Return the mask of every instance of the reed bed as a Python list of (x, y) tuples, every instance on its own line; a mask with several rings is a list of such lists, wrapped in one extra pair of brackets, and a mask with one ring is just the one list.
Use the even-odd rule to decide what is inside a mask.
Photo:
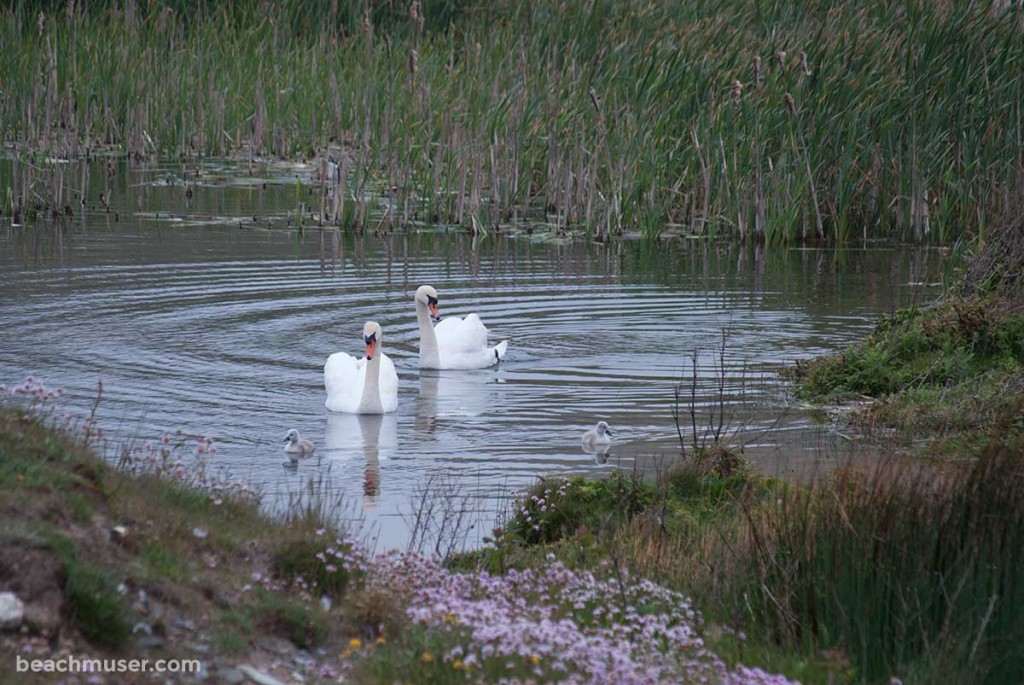
[(1024, 471), (1020, 440), (995, 445), (971, 466), (937, 473), (931, 468), (888, 462), (867, 471), (843, 469), (826, 487), (797, 491), (780, 499), (775, 509), (749, 509), (748, 570), (754, 581), (748, 600), (775, 638), (785, 644), (841, 644), (865, 682), (880, 682), (894, 674), (910, 682), (1018, 682), (1024, 665), (1019, 643), (1024, 636), (1024, 585), (1021, 581), (1024, 511), (1021, 484)]
[(626, 231), (655, 237), (668, 231), (782, 243), (892, 237), (945, 241), (984, 231), (990, 217), (1007, 206), (1009, 190), (1024, 179), (1022, 116), (1023, 12), (1018, 3), (773, 1), (699, 0), (685, 4), (580, 0), (505, 3), (407, 1), (388, 3), (235, 0), (224, 3), (45, 3), (0, 10), (0, 115), (5, 139), (21, 153), (80, 158), (111, 147), (137, 159), (159, 155), (269, 155), (320, 160), (324, 217), (339, 224), (366, 226), (370, 209), (383, 204), (384, 220), (393, 225), (419, 219), (487, 231), (524, 212), (543, 212), (555, 227), (579, 230), (600, 241)]

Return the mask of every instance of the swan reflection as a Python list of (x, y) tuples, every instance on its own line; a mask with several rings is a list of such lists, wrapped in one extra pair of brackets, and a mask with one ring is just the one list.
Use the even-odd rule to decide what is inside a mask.
[(493, 371), (475, 372), (471, 371), (451, 372), (443, 372), (432, 370), (420, 370), (420, 399), (416, 407), (416, 427), (419, 434), (435, 438), (437, 431), (437, 421), (447, 419), (471, 419), (486, 415), (488, 411), (498, 404), (496, 396), (501, 385), (495, 378)]
[(376, 503), (381, 491), (381, 463), (394, 455), (397, 449), (397, 420), (395, 414), (376, 415), (364, 414), (328, 414), (323, 453), (324, 457), (335, 460), (347, 460), (355, 456), (362, 456), (365, 462), (363, 485), (364, 503), (368, 506), (372, 506)]

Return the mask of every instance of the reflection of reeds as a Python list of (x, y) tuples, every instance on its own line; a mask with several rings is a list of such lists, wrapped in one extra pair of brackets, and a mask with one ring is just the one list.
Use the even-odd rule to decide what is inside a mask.
[[(0, 41), (11, 48), (0, 54), (0, 119), (23, 150), (42, 149), (50, 156), (77, 157), (114, 145), (136, 160), (159, 153), (217, 155), (233, 152), (307, 158), (318, 150), (344, 149), (349, 173), (330, 220), (369, 228), (378, 200), (387, 201), (387, 221), (425, 220), (492, 227), (518, 209), (550, 212), (553, 224), (603, 235), (634, 227), (653, 237), (671, 223), (693, 232), (744, 232), (774, 243), (800, 239), (801, 227), (813, 222), (815, 235), (844, 240), (860, 228), (884, 235), (912, 235), (928, 225), (941, 240), (984, 223), (1021, 179), (1020, 65), (1024, 59), (1019, 10), (992, 13), (976, 4), (912, 3), (893, 8), (848, 3), (792, 9), (785, 2), (751, 7), (742, 2), (622, 5), (611, 0), (491, 5), (470, 3), (373, 3), (364, 13), (348, 3), (234, 1), (225, 4), (97, 3), (42, 17), (22, 6), (0, 13)], [(800, 105), (797, 119), (783, 105), (786, 92)]]

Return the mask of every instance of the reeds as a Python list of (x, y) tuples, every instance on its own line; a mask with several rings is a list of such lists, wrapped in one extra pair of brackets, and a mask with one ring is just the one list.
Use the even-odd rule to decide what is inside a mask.
[(755, 611), (761, 615), (777, 640), (787, 644), (842, 645), (867, 682), (894, 676), (925, 682), (974, 680), (991, 683), (1015, 683), (1024, 668), (1024, 653), (1016, 647), (1024, 637), (1024, 578), (1019, 571), (1024, 560), (1024, 455), (1018, 442), (993, 446), (970, 467), (942, 471), (890, 460), (870, 469), (843, 468), (827, 485), (799, 490), (780, 498), (776, 506), (749, 508), (749, 573), (757, 580), (749, 585)]
[(48, 15), (23, 8), (0, 10), (1, 117), (9, 143), (55, 156), (80, 157), (112, 145), (137, 158), (159, 154), (316, 156), (331, 147), (345, 151), (347, 177), (338, 210), (325, 220), (366, 226), (368, 210), (382, 200), (387, 223), (421, 220), (494, 227), (519, 210), (547, 213), (550, 222), (601, 238), (630, 230), (654, 237), (667, 230), (779, 242), (883, 236), (946, 240), (981, 229), (1022, 178), (1020, 71), (1024, 56), (1019, 5), (994, 14), (982, 3), (892, 3), (768, 2), (619, 3), (609, 0), (497, 4), (462, 2), (397, 3), (236, 1), (224, 3), (95, 3)]

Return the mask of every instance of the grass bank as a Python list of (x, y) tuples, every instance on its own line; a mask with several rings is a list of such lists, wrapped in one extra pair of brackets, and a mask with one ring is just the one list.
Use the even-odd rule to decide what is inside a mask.
[(760, 479), (743, 470), (715, 471), (724, 451), (669, 466), (652, 482), (621, 474), (599, 481), (557, 479), (541, 483), (525, 496), (486, 549), (456, 560), (460, 567), (501, 572), (532, 567), (545, 555), (553, 555), (571, 567), (598, 568), (608, 564), (687, 594), (703, 612), (710, 647), (727, 662), (755, 663), (806, 683), (1018, 683), (1024, 670), (1024, 655), (1017, 646), (1024, 635), (1024, 578), (1018, 571), (1024, 559), (1024, 439), (994, 442), (968, 467), (931, 468), (891, 459), (870, 466), (850, 465), (807, 487)]
[(928, 306), (910, 308), (882, 318), (868, 338), (837, 353), (798, 364), (792, 372), (800, 396), (819, 404), (868, 399), (849, 419), (863, 431), (885, 429), (895, 437), (914, 442), (927, 454), (963, 459), (973, 459), (993, 441), (1014, 440), (1024, 429), (1024, 274), (1024, 224), (1018, 203), (986, 241), (980, 244), (943, 299)]
[[(654, 237), (667, 230), (780, 242), (851, 240), (874, 236), (946, 240), (983, 232), (1023, 177), (1021, 9), (1017, 3), (879, 2), (616, 2), (612, 0), (512, 3), (431, 0), (423, 3), (277, 2), (237, 0), (226, 3), (23, 3), (0, 11), (0, 116), (3, 138), (37, 166), (54, 157), (77, 158), (111, 148), (138, 159), (162, 155), (268, 155), (321, 160), (324, 216), (342, 225), (366, 226), (368, 209), (384, 198), (389, 223), (419, 220), (485, 229), (524, 211), (546, 214), (550, 222), (601, 239), (629, 230)], [(12, 211), (34, 201), (23, 182), (7, 198)]]
[[(50, 399), (39, 384), (26, 384), (13, 403), (9, 396), (0, 401), (0, 572), (4, 589), (14, 592), (24, 604), (26, 616), (19, 632), (0, 635), (0, 681), (54, 683), (55, 673), (16, 673), (15, 654), (28, 659), (75, 658), (198, 659), (211, 682), (226, 682), (239, 664), (267, 673), (303, 672), (316, 679), (348, 641), (352, 625), (337, 619), (347, 580), (345, 573), (312, 575), (302, 584), (291, 572), (305, 546), (322, 543), (324, 532), (314, 513), (297, 511), (286, 522), (268, 522), (245, 489), (203, 475), (194, 456), (210, 450), (207, 440), (176, 435), (122, 454), (123, 468), (113, 468), (92, 452), (97, 433), (92, 421), (72, 425), (45, 407)], [(135, 675), (101, 675), (102, 682), (126, 682)], [(193, 676), (168, 674), (169, 682), (195, 682)], [(321, 593), (334, 599), (333, 609), (319, 601)]]
[[(124, 451), (115, 467), (92, 451), (98, 435), (94, 417), (71, 423), (56, 410), (52, 394), (34, 380), (2, 395), (0, 414), (0, 583), (24, 604), (24, 618), (0, 634), (0, 681), (52, 684), (55, 674), (17, 672), (17, 655), (25, 659), (194, 659), (203, 665), (203, 682), (364, 683), (457, 683), (520, 682), (605, 683), (692, 682), (785, 684), (787, 679), (731, 660), (728, 664), (707, 648), (702, 618), (687, 596), (634, 575), (610, 561), (588, 567), (539, 554), (528, 567), (480, 573), (446, 568), (439, 559), (400, 553), (375, 555), (332, 526), (322, 500), (298, 501), (283, 519), (268, 519), (247, 489), (205, 475), (216, 454), (208, 440), (174, 435)], [(159, 682), (197, 682), (195, 675), (163, 673)], [(105, 675), (101, 682), (139, 682), (137, 674)]]

